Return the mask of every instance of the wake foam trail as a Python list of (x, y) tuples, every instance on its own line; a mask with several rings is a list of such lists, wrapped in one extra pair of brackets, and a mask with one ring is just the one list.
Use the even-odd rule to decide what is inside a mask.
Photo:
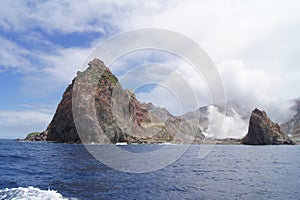
[(74, 200), (77, 198), (70, 198), (64, 197), (59, 193), (57, 191), (51, 190), (42, 190), (38, 188), (35, 188), (31, 186), (27, 187), (29, 188), (21, 188), (23, 187), (7, 189), (0, 190), (0, 200)]

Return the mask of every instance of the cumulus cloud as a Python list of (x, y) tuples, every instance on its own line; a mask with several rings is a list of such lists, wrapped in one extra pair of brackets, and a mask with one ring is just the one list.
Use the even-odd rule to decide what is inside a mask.
[[(169, 73), (165, 75), (164, 79), (157, 82), (158, 86), (149, 91), (142, 92), (137, 94), (137, 98), (145, 102), (151, 101), (158, 105), (164, 105), (172, 114), (177, 115), (181, 115), (189, 111), (195, 110), (201, 106), (209, 105), (211, 103), (208, 89), (202, 76), (190, 65), (181, 61), (178, 67), (175, 65), (173, 69), (171, 68)], [(155, 72), (152, 73), (155, 74)]]
[(243, 109), (247, 109), (250, 116), (250, 111), (257, 107), (261, 109), (265, 109), (272, 118), (274, 120), (281, 123), (287, 120), (293, 116), (292, 105), (285, 96), (281, 94), (284, 88), (282, 86), (286, 84), (284, 79), (276, 72), (268, 72), (262, 68), (258, 69), (252, 69), (247, 68), (242, 60), (232, 60), (221, 63), (218, 67), (220, 73), (223, 79), (226, 92), (227, 96), (231, 102), (235, 102), (243, 105)]
[[(123, 28), (128, 27), (134, 28), (146, 26), (171, 29), (187, 35), (204, 47), (217, 66), (223, 80), (227, 98), (230, 102), (234, 101), (240, 103), (244, 108), (249, 110), (249, 114), (254, 107), (259, 107), (266, 110), (274, 121), (282, 122), (288, 119), (292, 115), (289, 105), (285, 103), (287, 100), (298, 97), (300, 93), (300, 89), (294, 86), (299, 82), (298, 78), (300, 74), (299, 69), (300, 63), (298, 57), (300, 49), (296, 35), (299, 35), (300, 16), (298, 10), (300, 7), (300, 3), (296, 1), (289, 1), (289, 2), (277, 0), (271, 2), (263, 1), (253, 1), (249, 2), (235, 1), (225, 1), (221, 2), (213, 1), (179, 1), (171, 5), (166, 6), (163, 12), (158, 11), (147, 13), (138, 17), (133, 14), (131, 20), (124, 24)], [(197, 87), (196, 84), (190, 83), (193, 87)]]

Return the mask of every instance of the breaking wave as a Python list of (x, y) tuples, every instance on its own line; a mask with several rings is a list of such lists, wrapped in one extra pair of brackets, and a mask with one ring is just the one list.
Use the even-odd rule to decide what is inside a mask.
[(0, 199), (3, 200), (70, 200), (74, 200), (77, 198), (70, 198), (64, 197), (59, 193), (56, 191), (48, 189), (49, 190), (42, 190), (38, 188), (35, 188), (31, 186), (27, 187), (29, 188), (21, 188), (23, 187), (7, 189), (0, 190)]

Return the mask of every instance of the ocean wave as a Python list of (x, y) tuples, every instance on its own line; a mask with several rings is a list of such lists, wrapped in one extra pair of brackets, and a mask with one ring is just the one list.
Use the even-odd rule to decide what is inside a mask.
[(59, 193), (57, 191), (48, 189), (49, 190), (42, 190), (38, 188), (35, 188), (31, 186), (27, 187), (29, 188), (21, 188), (23, 187), (7, 189), (0, 190), (0, 200), (74, 200), (77, 198), (70, 198), (64, 197)]

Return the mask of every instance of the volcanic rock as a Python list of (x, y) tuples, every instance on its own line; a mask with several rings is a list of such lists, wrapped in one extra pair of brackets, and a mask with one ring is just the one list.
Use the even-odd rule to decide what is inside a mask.
[(24, 140), (19, 139), (19, 141), (25, 141), (23, 140), (28, 141), (45, 141), (47, 137), (48, 136), (44, 133), (35, 132), (28, 134)]
[(250, 118), (248, 131), (247, 135), (243, 138), (241, 142), (242, 144), (257, 145), (267, 145), (286, 144), (294, 144), (292, 140), (285, 134), (278, 124), (271, 121), (268, 117), (265, 111), (260, 111), (260, 110), (256, 108), (257, 109), (253, 110)]
[(64, 93), (53, 118), (46, 130), (36, 137), (43, 140), (70, 143), (101, 143), (101, 144), (122, 142), (133, 143), (151, 143), (177, 141), (190, 141), (196, 138), (204, 138), (201, 129), (190, 124), (186, 121), (173, 116), (164, 108), (158, 108), (150, 103), (140, 103), (136, 98), (134, 93), (129, 90), (123, 90), (117, 79), (101, 60), (95, 59), (88, 63), (89, 67), (83, 72), (78, 72), (76, 77), (73, 80)]

